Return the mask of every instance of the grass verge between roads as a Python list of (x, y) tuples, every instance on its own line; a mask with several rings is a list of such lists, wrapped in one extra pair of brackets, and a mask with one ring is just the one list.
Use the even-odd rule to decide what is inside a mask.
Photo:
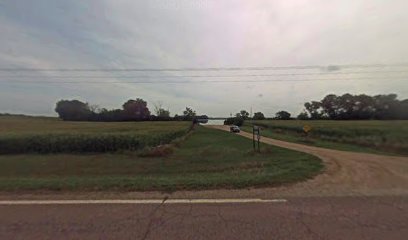
[(141, 157), (140, 152), (85, 154), (53, 154), (41, 155), (37, 154), (9, 155), (0, 155), (0, 190), (6, 191), (25, 190), (134, 190), (142, 191), (151, 190), (172, 191), (176, 190), (189, 189), (238, 188), (256, 186), (268, 186), (294, 182), (313, 177), (322, 170), (323, 165), (319, 159), (310, 155), (273, 146), (261, 145), (261, 153), (252, 153), (252, 141), (234, 134), (217, 130), (199, 127), (176, 147), (175, 146), (171, 155), (160, 157)]
[[(262, 126), (261, 135), (285, 141), (327, 148), (349, 151), (362, 152), (378, 154), (401, 155), (408, 155), (408, 121), (341, 121), (325, 120), (311, 121), (289, 120), (265, 120), (261, 121), (254, 121), (254, 124)], [(302, 129), (304, 125), (310, 125), (312, 129), (309, 137), (306, 141)], [(252, 132), (252, 125), (247, 121), (242, 129), (249, 132)]]

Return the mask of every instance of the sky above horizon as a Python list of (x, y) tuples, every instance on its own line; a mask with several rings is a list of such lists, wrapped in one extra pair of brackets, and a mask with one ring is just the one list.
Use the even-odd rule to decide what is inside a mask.
[[(124, 0), (86, 0), (82, 1), (48, 0), (25, 1), (21, 0), (0, 0), (0, 112), (55, 116), (55, 103), (61, 99), (76, 99), (108, 108), (119, 108), (128, 99), (142, 98), (148, 102), (151, 110), (158, 101), (174, 115), (182, 113), (186, 106), (191, 107), (199, 113), (211, 116), (229, 116), (243, 109), (263, 112), (268, 118), (280, 110), (287, 110), (296, 116), (303, 108), (304, 102), (321, 99), (328, 94), (380, 94), (397, 93), (400, 99), (408, 98), (408, 26), (407, 1), (366, 0), (310, 1), (258, 0), (254, 1), (234, 0), (154, 0), (146, 1)], [(187, 68), (275, 67), (276, 66), (320, 66), (315, 68), (302, 68), (247, 70), (186, 71)], [(107, 71), (107, 69), (147, 69), (185, 69), (181, 71)], [(380, 67), (360, 67), (367, 64), (384, 64)], [(101, 69), (106, 71), (83, 71), (91, 69)], [(70, 71), (55, 71), (59, 69), (70, 69)]]

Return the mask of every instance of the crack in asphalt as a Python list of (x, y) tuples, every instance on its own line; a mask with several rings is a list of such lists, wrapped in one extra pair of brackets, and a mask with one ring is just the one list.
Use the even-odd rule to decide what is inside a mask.
[(148, 222), (147, 229), (145, 231), (144, 236), (143, 234), (142, 240), (148, 239), (147, 238), (148, 236), (151, 231), (152, 226), (154, 218), (153, 217), (156, 212), (160, 209), (168, 198), (167, 196), (166, 196), (161, 203), (162, 204), (160, 204), (155, 208), (153, 210), (149, 215), (150, 219), (149, 224)]

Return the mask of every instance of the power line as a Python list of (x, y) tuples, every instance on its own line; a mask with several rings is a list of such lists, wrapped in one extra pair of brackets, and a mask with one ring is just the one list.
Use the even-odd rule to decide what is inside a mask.
[[(16, 81), (10, 82), (0, 81), (0, 83), (26, 83), (30, 84), (32, 83), (36, 84), (36, 83), (67, 84), (76, 84), (95, 83), (99, 84), (122, 83), (148, 84), (173, 84), (196, 83), (243, 83), (266, 82), (301, 82), (324, 81), (351, 81), (360, 80), (381, 79), (385, 79), (381, 77), (364, 77), (362, 78), (323, 78), (301, 79), (297, 80), (293, 79), (268, 79), (260, 80), (262, 79), (252, 80), (217, 80), (219, 81), (213, 80), (199, 80), (193, 81), (189, 80), (169, 81), (20, 81)], [(396, 78), (387, 78), (387, 80), (401, 80), (408, 79), (408, 77), (400, 77)]]
[(252, 71), (275, 70), (304, 69), (321, 69), (330, 71), (334, 71), (338, 70), (342, 68), (373, 68), (396, 67), (408, 67), (408, 63), (398, 63), (394, 64), (351, 64), (329, 65), (315, 65), (293, 66), (282, 66), (260, 67), (222, 67), (200, 68), (98, 68), (53, 68), (55, 69), (49, 68), (0, 68), (0, 71), (9, 72), (14, 72), (18, 71), (25, 72), (36, 71), (59, 72), (125, 72), (129, 71), (142, 72), (159, 72), (172, 71), (176, 72), (191, 71)]
[(73, 78), (71, 79), (78, 78), (137, 78), (222, 78), (245, 77), (258, 77), (281, 76), (301, 76), (324, 75), (339, 75), (362, 74), (370, 74), (393, 73), (408, 73), (408, 70), (404, 71), (368, 71), (346, 72), (320, 72), (312, 73), (292, 73), (270, 74), (245, 74), (223, 75), (160, 75), (156, 76), (148, 75), (123, 76), (57, 76), (27, 75), (10, 75), (0, 76), (0, 78)]

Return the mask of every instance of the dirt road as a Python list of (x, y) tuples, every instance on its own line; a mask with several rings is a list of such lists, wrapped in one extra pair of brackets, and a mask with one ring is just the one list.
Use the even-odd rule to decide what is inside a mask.
[[(288, 187), (281, 187), (270, 191), (274, 192), (279, 195), (308, 196), (334, 196), (357, 195), (408, 195), (408, 157), (402, 157), (386, 156), (362, 153), (349, 152), (309, 146), (277, 140), (265, 137), (261, 137), (261, 142), (277, 146), (307, 153), (317, 156), (323, 161), (326, 167), (324, 173), (319, 175), (311, 180)], [(229, 131), (229, 126), (218, 126), (214, 125), (209, 127), (222, 130)], [(252, 133), (242, 132), (238, 135), (252, 139)]]

